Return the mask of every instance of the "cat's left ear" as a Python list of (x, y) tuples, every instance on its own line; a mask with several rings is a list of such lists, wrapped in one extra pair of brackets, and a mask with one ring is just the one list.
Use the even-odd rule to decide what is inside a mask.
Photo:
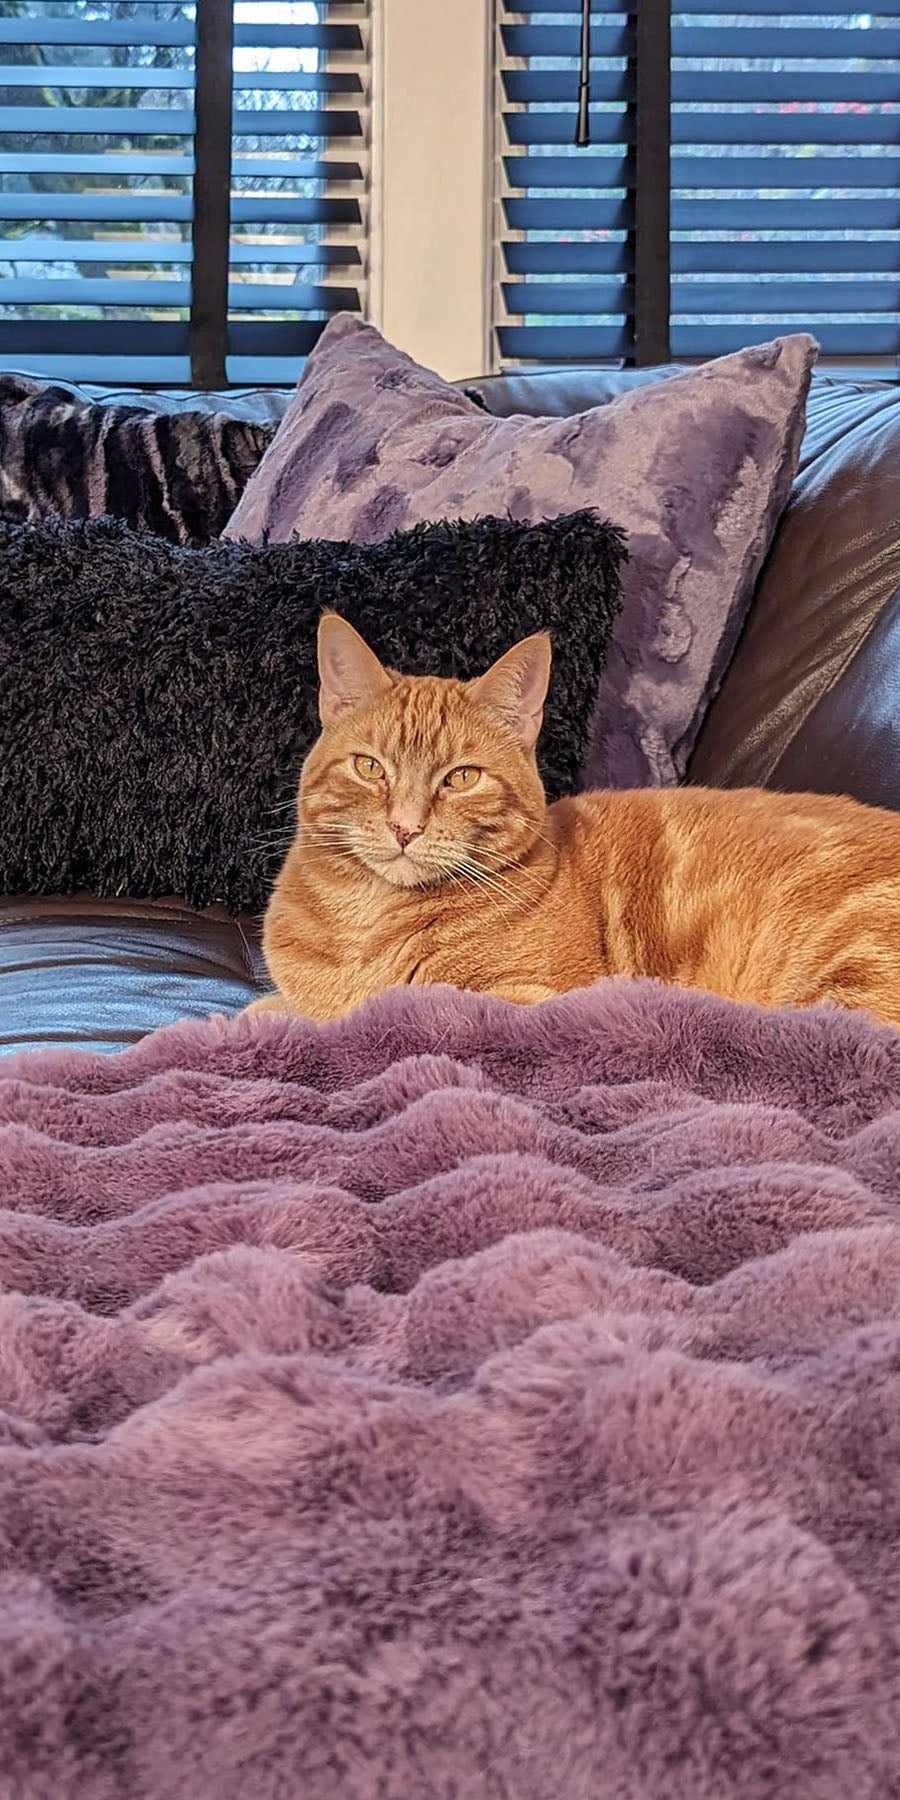
[(543, 711), (550, 676), (552, 653), (549, 634), (541, 632), (522, 640), (496, 661), (486, 673), (469, 684), (469, 692), (477, 703), (491, 707), (500, 712), (514, 727), (525, 749), (531, 749), (536, 742), (542, 725)]

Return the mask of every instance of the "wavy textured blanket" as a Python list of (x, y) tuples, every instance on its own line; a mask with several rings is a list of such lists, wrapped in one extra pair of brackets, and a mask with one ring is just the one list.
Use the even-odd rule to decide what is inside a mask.
[(768, 1014), (646, 984), (610, 983), (531, 1011), (443, 988), (390, 994), (328, 1029), (273, 1017), (167, 1028), (117, 1058), (57, 1052), (4, 1064), (0, 1092), (0, 1795), (7, 1800), (771, 1800), (888, 1800), (900, 1792), (900, 1228), (900, 1037), (838, 1012)]

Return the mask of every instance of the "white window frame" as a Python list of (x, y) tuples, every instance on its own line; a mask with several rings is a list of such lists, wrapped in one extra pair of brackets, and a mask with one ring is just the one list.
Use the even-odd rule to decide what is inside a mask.
[(493, 0), (372, 0), (372, 170), (370, 231), (369, 317), (392, 343), (451, 381), (488, 372), (495, 366), (492, 326), (494, 141)]

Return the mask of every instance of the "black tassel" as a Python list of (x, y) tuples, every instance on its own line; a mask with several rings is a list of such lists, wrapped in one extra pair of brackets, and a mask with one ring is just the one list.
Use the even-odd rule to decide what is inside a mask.
[(589, 116), (590, 96), (589, 88), (590, 76), (590, 0), (582, 0), (581, 15), (581, 39), (578, 108), (578, 113), (575, 140), (576, 147), (584, 147), (590, 145), (590, 120)]

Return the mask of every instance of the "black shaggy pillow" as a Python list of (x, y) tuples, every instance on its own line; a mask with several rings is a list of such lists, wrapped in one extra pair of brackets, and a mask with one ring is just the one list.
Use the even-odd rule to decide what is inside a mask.
[(0, 373), (0, 520), (17, 523), (113, 516), (170, 541), (194, 547), (205, 545), (220, 534), (276, 431), (274, 421), (255, 422), (190, 408), (162, 413), (133, 404), (88, 401), (55, 384), (42, 383), (16, 373)]
[(539, 759), (551, 796), (574, 788), (618, 598), (624, 541), (620, 532), (584, 512), (530, 527), (499, 518), (418, 526), (373, 546), (311, 541), (258, 548), (225, 541), (201, 551), (181, 549), (110, 520), (0, 528), (0, 892), (182, 895), (197, 907), (220, 901), (233, 910), (262, 908), (292, 831), (290, 807), (303, 757), (319, 731), (315, 642), (319, 613), (328, 605), (354, 624), (388, 666), (471, 679), (522, 636), (545, 626), (554, 636), (554, 666)]

